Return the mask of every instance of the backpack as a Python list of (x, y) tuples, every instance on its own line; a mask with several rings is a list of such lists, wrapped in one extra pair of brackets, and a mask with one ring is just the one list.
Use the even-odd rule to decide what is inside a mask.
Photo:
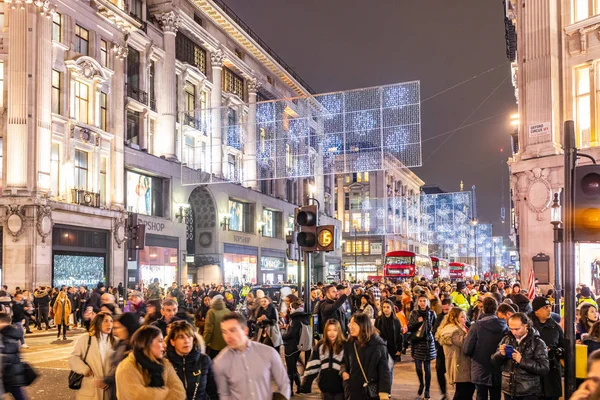
[(312, 350), (313, 346), (313, 333), (311, 327), (308, 325), (301, 323), (301, 329), (300, 338), (298, 344), (298, 351), (307, 351)]
[(5, 303), (0, 303), (0, 311), (5, 313), (12, 317), (13, 315), (12, 307), (9, 304)]

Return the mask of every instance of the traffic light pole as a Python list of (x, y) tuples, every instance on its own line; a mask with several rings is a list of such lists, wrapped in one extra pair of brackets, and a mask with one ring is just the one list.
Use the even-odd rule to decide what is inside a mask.
[[(311, 281), (312, 266), (313, 256), (312, 252), (304, 252), (305, 272), (305, 278), (304, 283), (305, 287), (304, 298), (304, 305), (305, 313), (312, 313), (312, 309), (310, 293)], [(322, 321), (319, 321), (319, 325), (323, 323)]]
[(573, 194), (573, 177), (577, 156), (577, 150), (575, 146), (574, 125), (574, 121), (570, 120), (564, 122), (564, 240), (564, 249), (563, 253), (565, 301), (565, 310), (564, 314), (565, 318), (564, 329), (566, 346), (565, 357), (565, 399), (570, 398), (576, 389), (575, 360), (575, 352), (576, 348), (575, 337), (576, 286), (575, 263), (575, 246), (573, 238), (574, 221)]

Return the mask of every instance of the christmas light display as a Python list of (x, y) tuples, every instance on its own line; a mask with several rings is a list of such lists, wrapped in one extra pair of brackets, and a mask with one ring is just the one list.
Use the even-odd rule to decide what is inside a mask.
[(239, 183), (270, 179), (287, 179), (311, 177), (317, 174), (352, 173), (385, 169), (384, 164), (391, 158), (402, 168), (421, 166), (420, 83), (417, 81), (384, 86), (289, 99), (259, 102), (252, 104), (232, 104), (221, 108), (183, 112), (180, 118), (182, 174), (182, 184), (190, 185), (228, 181)]

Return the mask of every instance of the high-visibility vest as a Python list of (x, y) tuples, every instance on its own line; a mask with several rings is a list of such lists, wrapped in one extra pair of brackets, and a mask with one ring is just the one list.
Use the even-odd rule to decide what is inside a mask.
[(466, 298), (462, 293), (456, 291), (451, 294), (451, 296), (452, 302), (458, 307), (462, 309), (466, 312), (470, 309), (470, 305)]
[(598, 305), (594, 299), (587, 297), (582, 297), (582, 299), (581, 297), (577, 303), (577, 306), (581, 305), (583, 303), (587, 303), (591, 304), (597, 308), (595, 309), (598, 309)]

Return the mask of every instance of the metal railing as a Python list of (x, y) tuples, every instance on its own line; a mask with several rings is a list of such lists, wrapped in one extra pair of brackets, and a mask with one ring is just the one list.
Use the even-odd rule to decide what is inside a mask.
[(221, 0), (213, 0), (221, 9), (255, 41), (280, 65), (296, 80), (311, 94), (316, 94), (316, 92), (295, 72), (293, 68), (288, 65), (281, 57), (260, 38), (257, 33), (252, 30), (234, 11)]
[(146, 105), (148, 104), (148, 93), (138, 88), (131, 85), (127, 85), (127, 96)]
[(72, 203), (82, 205), (98, 208), (101, 206), (100, 193), (93, 192), (81, 189), (75, 188), (71, 188), (72, 199)]

